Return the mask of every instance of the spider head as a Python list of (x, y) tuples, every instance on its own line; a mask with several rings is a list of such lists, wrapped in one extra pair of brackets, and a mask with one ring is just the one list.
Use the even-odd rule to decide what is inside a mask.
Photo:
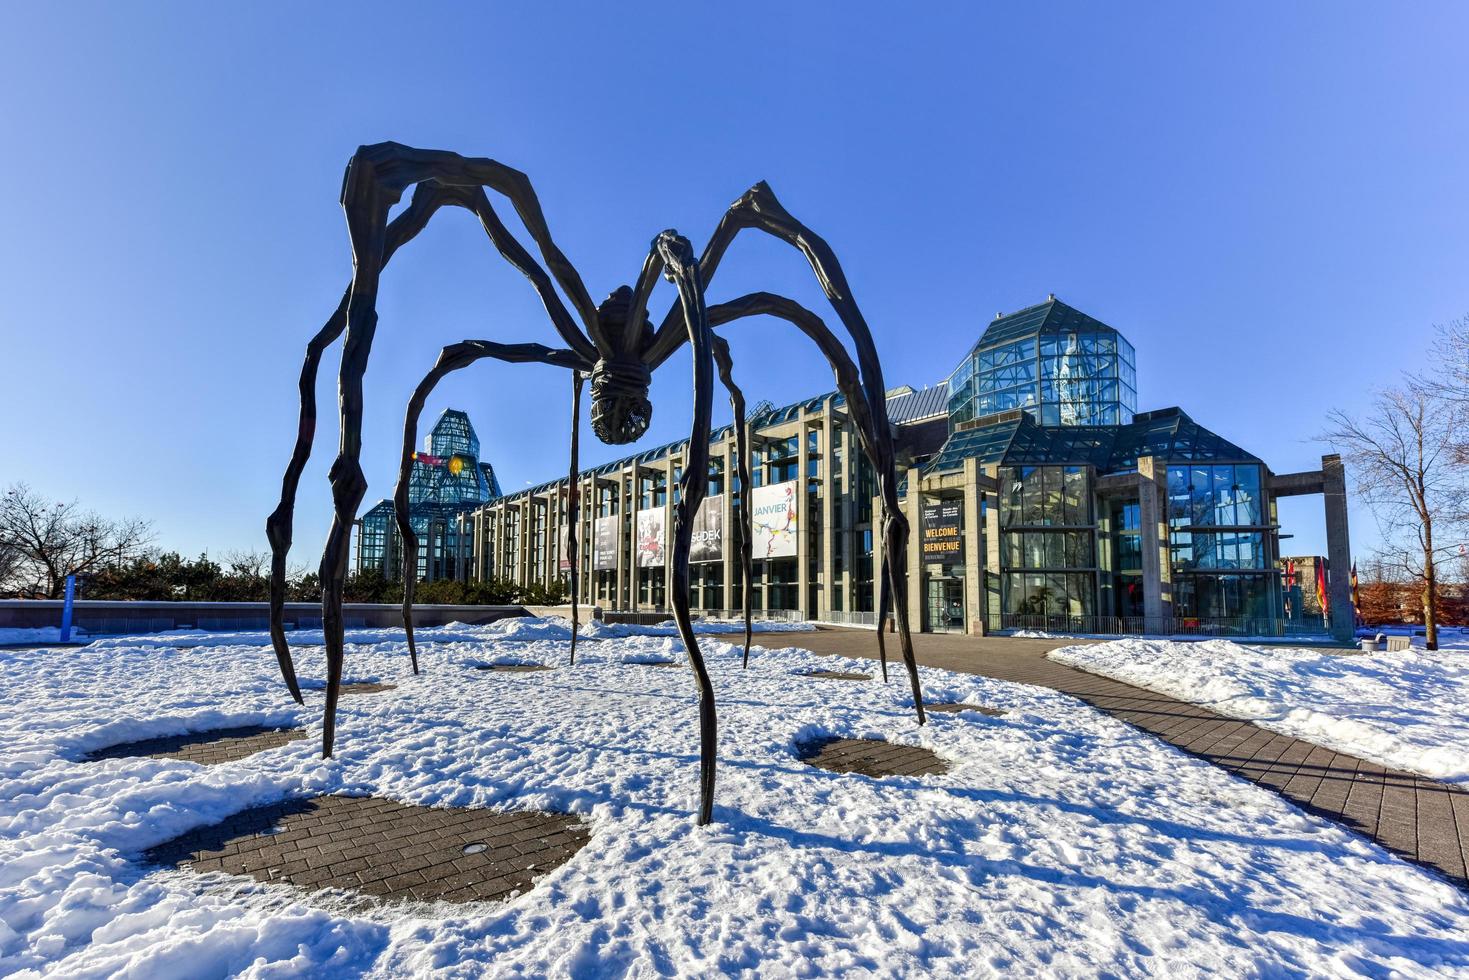
[(651, 420), (652, 407), (648, 397), (650, 372), (638, 353), (652, 338), (654, 328), (644, 312), (635, 342), (628, 349), (624, 346), (632, 292), (628, 286), (621, 286), (598, 307), (598, 321), (614, 352), (612, 356), (598, 360), (591, 373), (591, 418), (594, 432), (602, 443), (617, 445), (634, 442), (645, 433)]

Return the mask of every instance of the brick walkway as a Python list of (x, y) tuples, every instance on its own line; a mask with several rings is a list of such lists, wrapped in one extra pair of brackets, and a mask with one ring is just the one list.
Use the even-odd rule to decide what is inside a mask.
[(87, 753), (86, 761), (137, 757), (168, 758), (212, 765), (239, 760), (259, 752), (305, 738), (306, 733), (298, 729), (282, 729), (259, 726), (243, 726), (155, 738), (110, 746)]
[[(1075, 697), (1245, 779), (1276, 792), (1306, 810), (1354, 829), (1404, 858), (1433, 869), (1469, 890), (1469, 792), (1414, 774), (1395, 771), (1172, 698), (1050, 661), (1044, 655), (1059, 646), (1084, 642), (1001, 637), (984, 638), (947, 634), (914, 634), (915, 655), (924, 665), (1052, 688)], [(819, 654), (876, 657), (876, 639), (872, 631), (825, 629), (812, 633), (781, 633), (771, 643), (805, 648)], [(902, 669), (894, 638), (889, 639), (889, 655)]]
[(853, 773), (870, 777), (935, 775), (946, 772), (949, 766), (937, 755), (926, 748), (891, 743), (877, 739), (853, 739), (832, 737), (810, 742), (802, 746), (801, 757), (808, 765), (840, 773)]
[(532, 811), (505, 812), (482, 809), (421, 807), (370, 797), (325, 796), (287, 801), (236, 813), (221, 823), (195, 830), (149, 851), (144, 857), (157, 864), (193, 867), (197, 871), (246, 875), (263, 882), (287, 883), (308, 890), (336, 888), (390, 900), (470, 902), (499, 900), (532, 887), (535, 880), (572, 857), (590, 839), (586, 826), (576, 817)]

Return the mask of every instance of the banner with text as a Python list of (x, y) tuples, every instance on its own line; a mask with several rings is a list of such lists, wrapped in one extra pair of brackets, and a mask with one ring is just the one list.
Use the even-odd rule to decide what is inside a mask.
[(782, 483), (753, 488), (751, 498), (754, 526), (752, 556), (756, 560), (768, 558), (796, 557), (799, 530), (798, 481)]
[(618, 517), (614, 516), (597, 517), (594, 524), (593, 561), (593, 569), (600, 571), (616, 570), (617, 565)]
[(721, 561), (724, 555), (723, 530), (723, 508), (724, 498), (722, 494), (707, 497), (702, 501), (694, 519), (691, 538), (690, 563), (704, 563)]
[(956, 500), (925, 504), (921, 511), (921, 549), (923, 563), (947, 563), (962, 560), (963, 552), (961, 502)]
[(635, 564), (639, 567), (663, 567), (665, 563), (665, 509), (660, 507), (637, 511), (636, 516)]

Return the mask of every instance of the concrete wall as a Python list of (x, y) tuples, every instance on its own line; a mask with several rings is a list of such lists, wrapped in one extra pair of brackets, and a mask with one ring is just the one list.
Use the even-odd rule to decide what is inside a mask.
[[(265, 602), (204, 602), (102, 601), (80, 600), (74, 604), (73, 625), (92, 634), (154, 632), (177, 629), (228, 630), (263, 630), (268, 628), (269, 605)], [(444, 625), (453, 622), (480, 624), (528, 614), (523, 606), (415, 605), (415, 624), (421, 626)], [(0, 600), (0, 627), (36, 628), (60, 625), (63, 602), (58, 600)], [(344, 605), (344, 619), (348, 628), (388, 628), (402, 625), (400, 604), (348, 603)], [(315, 629), (321, 626), (321, 607), (319, 603), (287, 603), (285, 619), (290, 629)], [(586, 607), (587, 619), (592, 617), (591, 608)]]

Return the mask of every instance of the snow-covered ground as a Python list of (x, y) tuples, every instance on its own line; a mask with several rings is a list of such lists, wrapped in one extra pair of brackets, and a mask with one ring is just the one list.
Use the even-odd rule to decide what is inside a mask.
[[(395, 681), (395, 691), (342, 700), (336, 759), (323, 761), (311, 739), (212, 768), (171, 760), (78, 761), (87, 750), (126, 740), (226, 725), (302, 723), (319, 735), (320, 693), (300, 709), (284, 695), (269, 648), (250, 638), (199, 634), (200, 646), (157, 637), (106, 640), (84, 648), (0, 652), (8, 697), (0, 700), (0, 975), (85, 977), (348, 976), (952, 975), (1469, 975), (1469, 901), (1462, 892), (1351, 834), (1056, 692), (925, 668), (928, 697), (1009, 708), (1005, 716), (939, 715), (917, 729), (901, 683), (823, 681), (796, 676), (815, 667), (871, 671), (871, 661), (820, 657), (795, 649), (760, 650), (742, 672), (737, 647), (710, 636), (703, 643), (720, 699), (720, 762), (715, 824), (696, 828), (696, 715), (689, 672), (627, 668), (623, 661), (683, 656), (676, 637), (625, 632), (580, 644), (577, 666), (566, 668), (566, 628), (555, 621), (518, 620), (492, 626), (424, 629), (423, 675), (412, 677), (401, 638), (353, 635), (347, 679)], [(415, 804), (555, 809), (581, 814), (591, 825), (591, 843), (528, 892), (502, 904), (364, 910), (315, 896), (140, 866), (140, 851), (244, 808), (321, 792), (372, 793)], [(880, 738), (932, 748), (953, 766), (943, 775), (878, 780), (817, 770), (798, 761), (798, 742), (820, 734)], [(476, 663), (531, 661), (560, 669), (516, 675), (472, 670)], [(321, 649), (297, 649), (302, 676), (321, 678)]]
[[(25, 628), (15, 627), (0, 628), (0, 646), (39, 643), (60, 643), (60, 627)], [(85, 630), (74, 627), (69, 641), (74, 642), (84, 639), (87, 635)]]
[(1063, 647), (1047, 655), (1053, 660), (1210, 708), (1227, 716), (1248, 719), (1264, 727), (1387, 766), (1469, 785), (1469, 650), (1457, 646), (1430, 652), (1418, 647), (1403, 652), (1350, 655), (1298, 648), (1260, 647), (1220, 640), (1188, 642), (1132, 638), (1094, 645)]

